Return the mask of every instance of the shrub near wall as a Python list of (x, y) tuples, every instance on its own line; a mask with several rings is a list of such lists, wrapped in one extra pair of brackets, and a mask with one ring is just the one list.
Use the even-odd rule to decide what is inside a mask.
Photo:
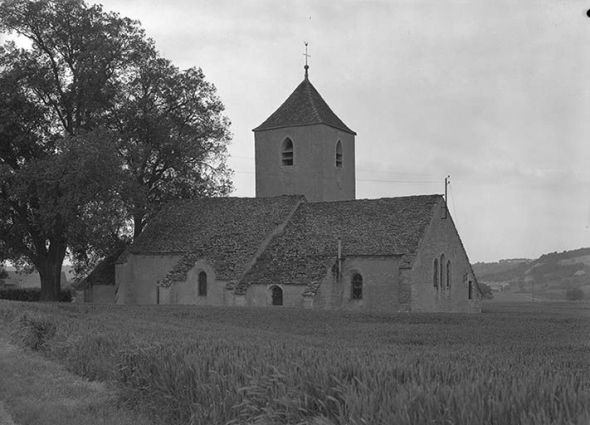
[[(41, 295), (41, 288), (0, 288), (0, 299), (11, 300), (16, 301), (35, 302), (39, 302)], [(62, 290), (59, 302), (72, 302), (72, 293), (68, 290)]]

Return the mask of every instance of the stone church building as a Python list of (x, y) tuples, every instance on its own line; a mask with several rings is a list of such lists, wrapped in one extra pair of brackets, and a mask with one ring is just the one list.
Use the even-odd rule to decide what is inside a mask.
[(441, 195), (355, 200), (355, 133), (338, 118), (311, 83), (306, 66), (304, 80), (278, 109), (255, 130), (256, 198), (204, 198), (171, 203), (154, 218), (129, 249), (117, 259), (115, 269), (115, 299), (118, 304), (187, 304), (221, 306), (293, 307), (315, 309), (343, 309), (393, 312), (404, 311), (439, 312), (481, 312), (481, 293), (457, 230)]

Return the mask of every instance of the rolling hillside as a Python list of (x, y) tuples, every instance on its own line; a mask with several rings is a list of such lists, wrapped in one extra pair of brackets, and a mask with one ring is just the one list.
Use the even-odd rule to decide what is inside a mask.
[(590, 248), (582, 248), (576, 250), (545, 254), (537, 259), (521, 259), (501, 260), (496, 263), (474, 263), (473, 268), (478, 280), (491, 286), (493, 290), (499, 291), (524, 292), (530, 293), (534, 288), (535, 294), (542, 298), (551, 299), (565, 299), (566, 291), (577, 288), (584, 290), (586, 298), (590, 298)]

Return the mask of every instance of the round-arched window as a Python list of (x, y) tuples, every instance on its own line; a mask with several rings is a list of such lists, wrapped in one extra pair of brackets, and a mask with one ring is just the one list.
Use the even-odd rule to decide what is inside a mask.
[(359, 300), (362, 299), (363, 295), (363, 279), (361, 275), (357, 273), (356, 273), (352, 276), (351, 283), (351, 299), (355, 300)]
[(438, 288), (439, 270), (438, 263), (438, 259), (434, 259), (433, 279), (433, 286), (436, 288)]
[(273, 286), (271, 292), (272, 301), (272, 305), (281, 306), (283, 305), (283, 290), (278, 286)]
[(292, 140), (290, 138), (286, 138), (283, 142), (282, 147), (282, 165), (287, 166), (292, 166), (294, 163), (294, 149)]
[(335, 163), (337, 168), (342, 168), (343, 163), (342, 144), (340, 140), (339, 140), (336, 145), (336, 152)]
[(198, 276), (198, 296), (207, 296), (207, 274), (203, 271), (201, 271)]

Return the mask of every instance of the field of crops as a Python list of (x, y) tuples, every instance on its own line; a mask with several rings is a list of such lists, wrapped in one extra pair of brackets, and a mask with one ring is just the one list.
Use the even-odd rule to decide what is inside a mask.
[(447, 314), (374, 314), (335, 312), (312, 312), (286, 309), (210, 308), (148, 306), (129, 307), (62, 304), (45, 305), (0, 301), (0, 325), (17, 343), (42, 352), (87, 378), (116, 382), (124, 402), (151, 415), (155, 420), (167, 424), (381, 424), (590, 424), (590, 303), (522, 304), (488, 304), (481, 315)]

